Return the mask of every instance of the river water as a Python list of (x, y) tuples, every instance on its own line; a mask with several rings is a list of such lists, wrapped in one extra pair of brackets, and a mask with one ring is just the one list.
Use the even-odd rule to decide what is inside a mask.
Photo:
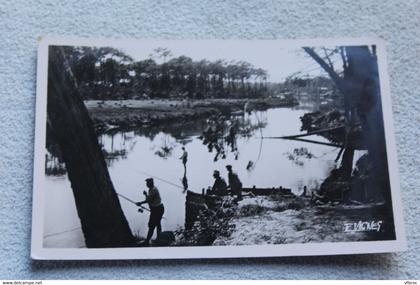
[[(184, 225), (185, 217), (185, 194), (182, 188), (182, 182), (184, 175), (184, 168), (179, 158), (182, 154), (181, 146), (185, 144), (188, 155), (186, 176), (189, 190), (197, 192), (213, 183), (212, 172), (217, 169), (227, 181), (226, 165), (231, 164), (245, 187), (267, 187), (280, 186), (291, 188), (294, 193), (301, 194), (305, 185), (310, 189), (317, 188), (335, 164), (334, 160), (339, 150), (330, 146), (280, 139), (261, 139), (262, 136), (268, 137), (298, 134), (301, 126), (300, 117), (307, 111), (288, 108), (274, 108), (266, 111), (255, 111), (240, 118), (252, 123), (265, 123), (263, 127), (253, 133), (251, 137), (237, 137), (237, 152), (226, 152), (226, 158), (214, 161), (215, 153), (209, 151), (200, 138), (205, 122), (192, 122), (184, 127), (170, 128), (145, 132), (120, 132), (102, 135), (99, 140), (106, 152), (116, 154), (113, 159), (108, 159), (109, 171), (116, 191), (133, 200), (140, 201), (144, 199), (142, 192), (146, 189), (144, 179), (150, 176), (155, 178), (155, 183), (160, 191), (165, 208), (164, 219), (162, 223), (163, 230), (174, 230)], [(84, 247), (84, 242), (72, 192), (67, 175), (45, 177), (45, 200), (44, 247)], [(144, 237), (147, 232), (148, 212), (139, 213), (133, 204), (120, 198), (122, 208), (134, 234)], [(292, 155), (295, 148), (306, 148), (313, 157)], [(163, 156), (160, 151), (163, 145), (172, 150)], [(253, 161), (253, 168), (247, 169), (248, 161)], [(327, 142), (324, 138), (317, 136), (314, 140)], [(356, 154), (355, 161), (360, 156)]]

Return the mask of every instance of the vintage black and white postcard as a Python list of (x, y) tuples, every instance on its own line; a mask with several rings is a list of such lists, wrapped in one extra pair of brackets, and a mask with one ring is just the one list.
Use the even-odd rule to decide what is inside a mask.
[(39, 42), (36, 122), (32, 245), (32, 257), (36, 259), (145, 259), (247, 257), (347, 254), (400, 251), (406, 248), (398, 175), (384, 42), (375, 39), (263, 40), (259, 41), (221, 40), (99, 40), (64, 38), (43, 38)]

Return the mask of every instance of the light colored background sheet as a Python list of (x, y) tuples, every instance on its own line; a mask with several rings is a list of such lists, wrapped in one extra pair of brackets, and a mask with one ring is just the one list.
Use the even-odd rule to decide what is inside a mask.
[[(348, 0), (340, 1), (303, 0), (263, 1), (250, 0), (230, 1), (103, 1), (3, 1), (0, 5), (0, 192), (0, 279), (33, 279), (122, 278), (126, 279), (155, 278), (261, 278), (268, 279), (291, 278), (349, 278), (353, 279), (366, 278), (419, 278), (420, 229), (419, 225), (420, 117), (420, 1), (413, 0), (401, 1)], [(30, 246), (32, 191), (32, 172), (36, 74), (36, 38), (42, 35), (61, 36), (66, 35), (88, 37), (190, 39), (278, 39), (291, 38), (379, 36), (387, 41), (389, 68), (398, 153), (400, 165), (401, 183), (409, 250), (405, 253), (352, 256), (222, 260), (151, 261), (134, 261), (34, 262), (30, 260)]]

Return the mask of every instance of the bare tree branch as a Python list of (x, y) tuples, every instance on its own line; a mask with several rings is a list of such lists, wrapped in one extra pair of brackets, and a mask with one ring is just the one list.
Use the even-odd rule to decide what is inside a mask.
[(344, 94), (346, 93), (346, 90), (344, 89), (343, 82), (342, 78), (330, 67), (328, 63), (327, 63), (315, 52), (313, 48), (307, 47), (303, 47), (304, 51), (310, 55), (329, 75), (336, 85), (339, 90)]
[(348, 65), (344, 52), (344, 48), (342, 47), (340, 47), (340, 53), (343, 63), (343, 68), (344, 72), (346, 72), (348, 67)]
[(332, 61), (331, 63), (330, 55), (334, 53), (334, 51), (329, 54), (328, 55), (327, 50), (328, 49), (324, 48), (323, 49), (325, 56), (325, 58), (328, 62), (329, 65), (334, 72), (334, 67)]

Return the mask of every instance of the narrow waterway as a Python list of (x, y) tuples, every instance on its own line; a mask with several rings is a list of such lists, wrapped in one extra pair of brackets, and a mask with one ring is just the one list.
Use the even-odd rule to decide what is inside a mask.
[[(160, 191), (165, 208), (163, 230), (174, 230), (183, 226), (185, 218), (185, 194), (182, 187), (186, 177), (189, 190), (199, 192), (213, 183), (212, 172), (218, 169), (227, 180), (226, 165), (230, 163), (241, 179), (244, 187), (268, 187), (281, 186), (291, 188), (294, 193), (300, 194), (305, 185), (310, 189), (317, 188), (333, 167), (338, 149), (328, 146), (281, 139), (260, 139), (263, 137), (290, 135), (300, 133), (300, 117), (307, 111), (288, 108), (274, 108), (266, 111), (256, 111), (246, 115), (240, 119), (253, 124), (261, 124), (261, 128), (256, 130), (248, 137), (237, 136), (237, 152), (226, 151), (226, 159), (215, 159), (215, 153), (208, 150), (199, 137), (202, 133), (205, 122), (194, 122), (183, 128), (172, 129), (168, 127), (154, 132), (121, 132), (103, 135), (98, 139), (108, 154), (109, 171), (116, 191), (136, 201), (144, 200), (142, 192), (146, 190), (144, 179), (150, 176), (155, 177), (155, 183)], [(70, 184), (66, 175), (59, 176), (45, 176), (45, 204), (44, 247), (83, 247), (84, 243), (79, 221)], [(145, 236), (147, 231), (148, 212), (139, 213), (134, 205), (120, 198), (123, 210), (134, 234), (140, 236)], [(180, 159), (183, 144), (188, 153), (187, 171), (184, 179), (184, 168)], [(306, 148), (310, 155), (294, 155), (294, 149)], [(319, 141), (327, 141), (321, 137), (315, 137)], [(246, 169), (251, 160), (253, 167)], [(62, 234), (54, 234), (68, 230), (72, 230)], [(359, 158), (356, 153), (355, 161)]]

